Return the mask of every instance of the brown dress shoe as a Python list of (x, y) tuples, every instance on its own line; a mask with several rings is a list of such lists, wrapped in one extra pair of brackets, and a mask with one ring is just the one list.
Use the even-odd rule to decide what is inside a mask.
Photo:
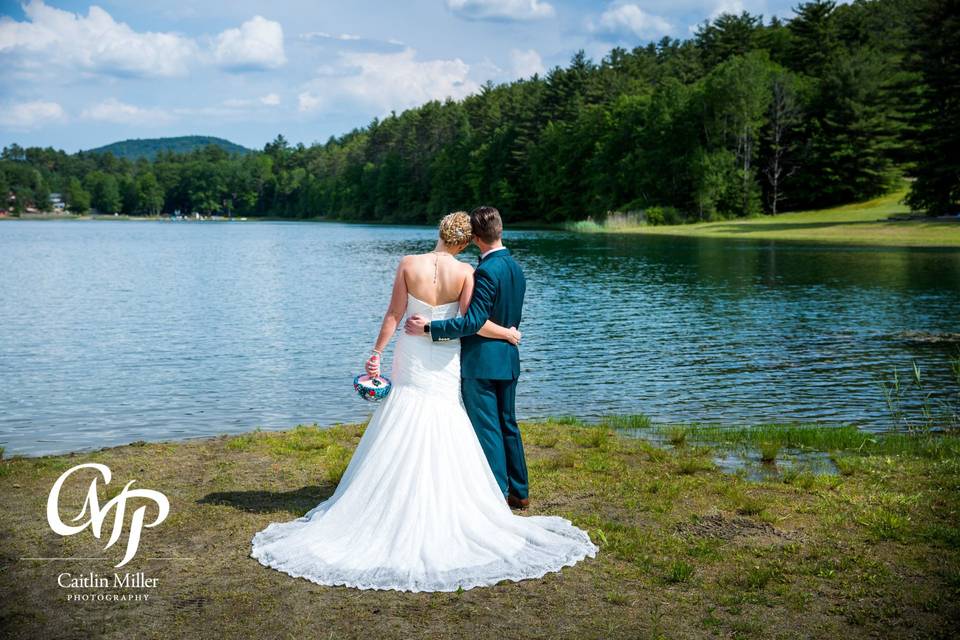
[(526, 509), (529, 504), (529, 498), (520, 498), (511, 494), (507, 498), (507, 502), (509, 506), (513, 509)]

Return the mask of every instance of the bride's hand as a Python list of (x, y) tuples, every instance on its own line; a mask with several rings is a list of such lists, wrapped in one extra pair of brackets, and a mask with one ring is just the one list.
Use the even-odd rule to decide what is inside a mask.
[(519, 345), (522, 335), (520, 331), (515, 327), (510, 327), (508, 330), (510, 335), (507, 339), (511, 344), (515, 345)]
[(376, 377), (380, 375), (380, 354), (374, 351), (367, 360), (365, 364), (365, 369), (368, 376), (372, 377)]

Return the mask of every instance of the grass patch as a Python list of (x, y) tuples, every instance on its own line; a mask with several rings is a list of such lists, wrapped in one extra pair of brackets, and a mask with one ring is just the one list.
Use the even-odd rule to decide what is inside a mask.
[(902, 216), (910, 211), (902, 202), (907, 190), (903, 188), (872, 200), (827, 209), (785, 213), (774, 216), (766, 215), (755, 217), (689, 224), (620, 226), (607, 228), (601, 225), (586, 225), (579, 231), (592, 232), (634, 233), (660, 235), (768, 240), (784, 240), (823, 243), (888, 246), (960, 247), (960, 221), (936, 219), (893, 220), (894, 216)]
[(876, 508), (866, 513), (857, 521), (867, 528), (874, 537), (879, 540), (901, 540), (905, 538), (906, 530), (910, 523), (909, 517), (884, 508)]
[(668, 428), (665, 435), (669, 443), (676, 447), (681, 447), (686, 444), (689, 431), (686, 427), (674, 426)]
[(546, 418), (541, 424), (553, 426), (583, 426), (585, 425), (584, 421), (577, 417), (572, 415), (564, 415)]
[(801, 467), (792, 467), (781, 473), (781, 478), (782, 482), (796, 486), (805, 490), (812, 490), (817, 484), (818, 480), (818, 476), (809, 470)]
[(595, 233), (616, 231), (633, 229), (644, 225), (645, 221), (640, 213), (628, 213), (612, 212), (599, 221), (594, 220), (592, 216), (584, 220), (568, 222), (563, 226), (567, 230), (582, 233)]
[(602, 447), (610, 440), (612, 433), (607, 429), (606, 425), (602, 424), (598, 426), (581, 429), (574, 433), (573, 440), (582, 447), (597, 448)]
[(573, 452), (565, 451), (545, 459), (541, 463), (542, 467), (548, 470), (554, 470), (571, 469), (576, 466), (577, 457)]
[(621, 416), (608, 416), (603, 419), (603, 423), (614, 429), (642, 429), (652, 427), (652, 422), (650, 417), (644, 414), (630, 414)]
[(776, 442), (763, 442), (759, 444), (760, 458), (761, 462), (765, 464), (774, 464), (780, 451), (781, 447), (780, 443)]
[(554, 433), (537, 434), (529, 440), (533, 445), (548, 448), (552, 448), (556, 447), (560, 440), (559, 436)]
[(741, 515), (752, 516), (758, 515), (764, 512), (768, 505), (767, 500), (750, 495), (742, 495), (736, 501), (736, 512)]
[(332, 444), (326, 448), (324, 456), (325, 468), (324, 472), (327, 480), (335, 484), (339, 483), (349, 463), (352, 454), (351, 450), (339, 444)]
[(827, 426), (819, 424), (787, 423), (783, 424), (763, 424), (746, 427), (734, 427), (723, 425), (699, 424), (684, 426), (671, 425), (657, 426), (653, 429), (661, 431), (671, 443), (682, 432), (683, 440), (693, 439), (704, 442), (748, 446), (760, 450), (762, 458), (772, 453), (774, 458), (784, 448), (832, 452), (841, 451), (852, 453), (876, 455), (906, 455), (936, 459), (955, 459), (960, 457), (960, 437), (950, 432), (917, 432), (911, 433), (897, 432), (879, 433), (865, 432), (852, 425)]
[(837, 454), (833, 454), (830, 459), (836, 467), (839, 474), (843, 476), (849, 476), (853, 475), (863, 468), (862, 459), (856, 456)]
[(671, 564), (668, 572), (665, 578), (666, 582), (673, 584), (684, 583), (688, 582), (694, 574), (694, 567), (690, 564), (682, 560), (677, 560)]
[[(533, 634), (551, 638), (766, 637), (775, 629), (790, 637), (863, 639), (888, 636), (891, 629), (907, 630), (916, 637), (938, 637), (960, 616), (960, 460), (951, 456), (957, 435), (945, 435), (938, 446), (885, 445), (886, 437), (847, 431), (818, 433), (804, 429), (761, 426), (762, 436), (732, 433), (732, 447), (777, 442), (784, 448), (825, 446), (846, 474), (827, 477), (789, 466), (773, 481), (755, 482), (713, 470), (712, 451), (702, 446), (699, 425), (681, 425), (688, 435), (682, 448), (660, 447), (616, 430), (613, 419), (592, 427), (573, 417), (521, 423), (530, 474), (531, 506), (522, 516), (561, 516), (582, 527), (601, 548), (597, 556), (539, 579), (449, 593), (404, 593), (324, 587), (268, 569), (248, 557), (252, 535), (272, 522), (294, 519), (333, 494), (366, 427), (361, 424), (321, 428), (315, 425), (174, 443), (142, 443), (76, 455), (0, 459), (0, 534), (5, 539), (0, 561), (0, 618), (7, 638), (120, 637), (134, 627), (146, 637), (253, 637), (377, 637), (466, 637), (499, 640)], [(89, 533), (63, 538), (50, 533), (43, 509), (51, 485), (64, 469), (90, 460), (107, 464), (115, 475), (101, 497), (112, 495), (131, 478), (137, 486), (164, 491), (172, 506), (167, 522), (143, 531), (138, 555), (125, 569), (159, 578), (159, 587), (150, 601), (121, 607), (71, 606), (55, 581), (60, 570), (80, 575), (110, 567), (82, 561), (53, 564), (21, 560), (37, 556), (121, 557), (123, 544), (108, 549)], [(78, 511), (85, 487), (61, 494)], [(191, 562), (156, 562), (157, 557), (191, 557)]]
[(778, 577), (779, 572), (776, 568), (768, 566), (755, 566), (749, 567), (742, 581), (743, 585), (748, 589), (753, 590), (761, 590), (767, 587), (769, 583)]
[(712, 460), (701, 456), (691, 455), (684, 455), (679, 458), (676, 467), (677, 473), (684, 475), (692, 475), (700, 472), (713, 470), (717, 467)]
[(244, 451), (250, 449), (255, 442), (261, 430), (258, 427), (256, 430), (250, 433), (237, 436), (230, 439), (227, 444), (227, 448), (234, 451)]

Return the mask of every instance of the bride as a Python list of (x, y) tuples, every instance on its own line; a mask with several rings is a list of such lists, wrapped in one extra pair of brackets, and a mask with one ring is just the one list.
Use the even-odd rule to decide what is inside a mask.
[[(460, 341), (433, 342), (430, 338), (401, 333), (395, 348), (392, 370), (393, 389), (376, 409), (333, 495), (301, 517), (287, 522), (273, 522), (253, 536), (251, 556), (262, 564), (318, 584), (404, 591), (451, 591), (539, 577), (595, 555), (597, 548), (586, 533), (561, 516), (516, 516), (507, 505), (460, 398)], [(419, 314), (437, 320), (465, 313), (473, 290), (472, 267), (453, 258), (472, 241), (469, 215), (458, 211), (443, 218), (435, 251), (403, 257), (397, 270), (391, 298), (367, 371), (379, 374), (379, 356), (405, 316)], [(520, 333), (487, 321), (480, 333), (484, 337), (519, 341)]]

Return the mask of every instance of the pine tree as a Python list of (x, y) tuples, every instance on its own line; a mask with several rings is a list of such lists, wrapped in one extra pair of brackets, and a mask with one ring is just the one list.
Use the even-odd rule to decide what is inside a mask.
[(924, 80), (920, 104), (915, 116), (917, 158), (914, 173), (916, 180), (911, 187), (907, 200), (913, 210), (926, 210), (929, 215), (960, 213), (960, 49), (960, 0), (924, 0), (920, 6), (914, 29), (914, 45), (918, 54), (915, 68), (921, 73)]
[(801, 4), (794, 8), (795, 16), (789, 23), (788, 28), (792, 35), (792, 53), (789, 59), (790, 67), (796, 71), (820, 77), (828, 61), (832, 59), (839, 46), (833, 15), (836, 8), (835, 0), (815, 0)]
[(724, 13), (717, 17), (712, 23), (706, 22), (701, 25), (695, 35), (695, 41), (701, 53), (704, 63), (708, 68), (716, 66), (734, 56), (743, 55), (754, 49), (756, 40), (762, 26), (762, 17), (752, 15), (744, 11), (739, 15)]
[(83, 187), (79, 179), (74, 176), (69, 180), (65, 194), (67, 207), (72, 212), (82, 214), (87, 212), (91, 206), (90, 199), (90, 195)]

